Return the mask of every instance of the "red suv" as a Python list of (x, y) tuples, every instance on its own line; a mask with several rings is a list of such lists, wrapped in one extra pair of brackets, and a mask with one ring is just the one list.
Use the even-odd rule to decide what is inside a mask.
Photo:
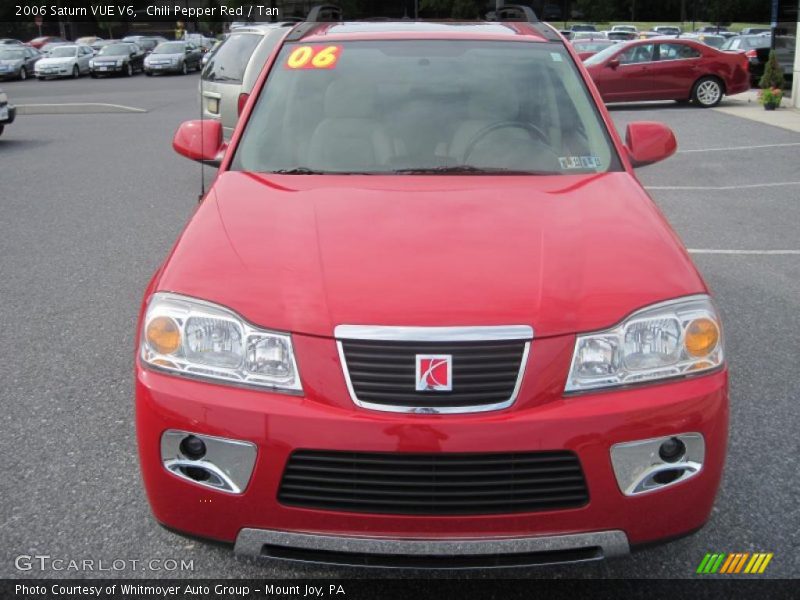
[(663, 124), (630, 123), (625, 144), (620, 140), (590, 77), (558, 32), (538, 22), (437, 23), (409, 22), (301, 23), (290, 29), (268, 61), (227, 146), (217, 121), (183, 123), (172, 142), (179, 154), (221, 165), (215, 182), (146, 290), (141, 310), (136, 361), (137, 431), (146, 492), (157, 520), (175, 531), (235, 543), (235, 552), (248, 556), (370, 565), (445, 567), (520, 565), (589, 560), (625, 554), (630, 546), (691, 533), (708, 520), (724, 465), (728, 418), (727, 379), (719, 314), (685, 248), (634, 175), (633, 167), (663, 159), (676, 151), (675, 137)]

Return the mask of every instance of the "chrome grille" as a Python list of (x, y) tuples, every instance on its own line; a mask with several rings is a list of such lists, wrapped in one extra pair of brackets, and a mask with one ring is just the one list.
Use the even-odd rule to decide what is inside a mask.
[[(357, 405), (370, 409), (403, 412), (477, 412), (506, 408), (514, 402), (522, 379), (533, 332), (530, 327), (428, 328), (361, 328), (341, 325), (337, 330), (339, 352), (352, 398)], [(452, 389), (447, 391), (433, 390), (417, 391), (417, 356), (430, 356), (445, 355), (452, 358)]]

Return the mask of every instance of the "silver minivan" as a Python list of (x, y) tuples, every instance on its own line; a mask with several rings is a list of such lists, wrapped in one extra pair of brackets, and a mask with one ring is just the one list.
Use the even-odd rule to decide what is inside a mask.
[(293, 22), (277, 22), (235, 28), (224, 41), (211, 54), (202, 72), (200, 86), (200, 96), (203, 118), (222, 120), (225, 140), (230, 138), (236, 125), (241, 107), (252, 89), (269, 55), (286, 33), (286, 28), (297, 24)]

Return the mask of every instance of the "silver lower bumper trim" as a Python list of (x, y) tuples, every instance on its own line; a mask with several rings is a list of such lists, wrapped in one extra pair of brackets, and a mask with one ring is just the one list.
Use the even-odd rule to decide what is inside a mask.
[[(400, 539), (381, 537), (364, 537), (301, 533), (245, 528), (238, 534), (234, 549), (236, 555), (252, 557), (286, 558), (265, 550), (269, 547), (308, 551), (311, 558), (288, 558), (290, 560), (307, 560), (311, 562), (333, 562), (339, 564), (349, 564), (348, 555), (375, 555), (376, 561), (370, 566), (393, 566), (380, 564), (380, 557), (404, 557), (460, 558), (544, 554), (542, 564), (552, 562), (578, 562), (625, 555), (629, 553), (629, 543), (625, 533), (618, 530), (547, 536), (524, 537), (418, 539)], [(589, 558), (574, 560), (546, 560), (547, 553), (578, 551), (597, 548), (599, 553)], [(331, 560), (324, 558), (329, 553)]]

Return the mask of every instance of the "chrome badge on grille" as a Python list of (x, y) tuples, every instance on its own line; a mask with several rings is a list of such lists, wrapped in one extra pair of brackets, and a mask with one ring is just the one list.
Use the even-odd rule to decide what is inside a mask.
[(434, 355), (416, 354), (416, 391), (452, 391), (452, 355)]

